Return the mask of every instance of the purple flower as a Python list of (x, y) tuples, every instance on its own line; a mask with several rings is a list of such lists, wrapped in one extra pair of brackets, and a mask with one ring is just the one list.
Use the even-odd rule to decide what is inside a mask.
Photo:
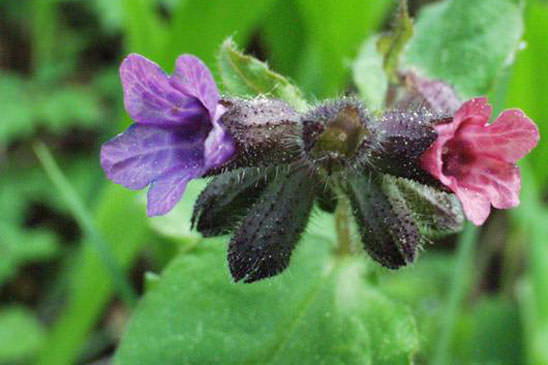
[(177, 59), (175, 72), (170, 77), (156, 64), (142, 56), (131, 53), (121, 64), (120, 75), (124, 91), (124, 102), (126, 110), (135, 123), (125, 131), (103, 145), (101, 151), (101, 165), (109, 179), (130, 189), (141, 189), (149, 185), (147, 211), (148, 216), (163, 215), (170, 211), (181, 198), (189, 180), (202, 176), (210, 170), (220, 166), (231, 159), (235, 151), (233, 139), (220, 122), (220, 118), (225, 110), (219, 103), (219, 94), (211, 73), (201, 60), (191, 55), (182, 55)]

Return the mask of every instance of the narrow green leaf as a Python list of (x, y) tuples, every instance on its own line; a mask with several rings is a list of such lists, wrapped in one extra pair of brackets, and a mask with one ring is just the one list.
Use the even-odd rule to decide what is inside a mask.
[(117, 261), (113, 256), (111, 252), (108, 244), (97, 229), (93, 217), (62, 172), (49, 151), (43, 143), (35, 143), (34, 148), (35, 152), (46, 173), (58, 191), (64, 199), (70, 210), (96, 250), (110, 276), (122, 297), (130, 307), (136, 303), (136, 296), (131, 287)]
[(399, 67), (400, 56), (406, 45), (413, 35), (413, 21), (408, 12), (407, 0), (399, 0), (399, 6), (394, 23), (390, 32), (380, 37), (377, 44), (379, 51), (383, 54), (384, 58), (383, 65), (385, 73), (392, 83), (398, 83), (399, 79), (398, 71)]
[(251, 96), (264, 95), (281, 99), (294, 107), (298, 110), (302, 110), (306, 109), (307, 105), (300, 90), (284, 77), (270, 70), (266, 64), (249, 55), (246, 55), (239, 51), (233, 41), (229, 38), (222, 44), (218, 57), (218, 63), (221, 75), (226, 88), (232, 95), (239, 96)]
[[(113, 284), (110, 276), (92, 244), (84, 241), (80, 251), (74, 262), (67, 305), (57, 319), (48, 335), (47, 340), (39, 357), (37, 363), (45, 365), (53, 364), (60, 365), (75, 363), (89, 332), (96, 324), (113, 294)], [(114, 257), (124, 269), (130, 267), (144, 243), (152, 237), (143, 210), (136, 202), (135, 193), (117, 185), (111, 184), (98, 196), (98, 206), (94, 213), (98, 230), (102, 233)]]
[(220, 240), (206, 240), (193, 251), (175, 259), (164, 272), (158, 285), (147, 294), (134, 315), (115, 357), (115, 364), (132, 364), (136, 362), (151, 364), (188, 363), (261, 364), (317, 363), (319, 358), (323, 363), (360, 364), (366, 363), (385, 364), (408, 363), (419, 345), (415, 324), (407, 308), (390, 300), (363, 281), (364, 257), (334, 258), (331, 254), (333, 247), (331, 243), (310, 236), (299, 244), (289, 269), (281, 276), (251, 284), (235, 284), (231, 282), (225, 261), (225, 247)]

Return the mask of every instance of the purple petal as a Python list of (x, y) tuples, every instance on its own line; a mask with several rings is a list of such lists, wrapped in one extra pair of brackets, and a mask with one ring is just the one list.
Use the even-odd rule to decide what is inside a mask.
[(180, 200), (188, 182), (192, 179), (201, 176), (203, 169), (199, 168), (191, 168), (183, 170), (176, 170), (167, 173), (153, 182), (148, 192), (147, 213), (148, 216), (154, 216), (167, 214), (176, 204)]
[(114, 182), (131, 189), (141, 189), (167, 172), (176, 169), (201, 168), (203, 164), (204, 141), (207, 133), (203, 130), (194, 130), (151, 126), (134, 124), (127, 130), (103, 145), (101, 151), (101, 164), (108, 178)]
[(120, 67), (120, 75), (123, 87), (125, 108), (133, 120), (137, 123), (155, 125), (180, 125), (200, 118), (206, 113), (199, 100), (189, 94), (185, 95), (171, 85), (168, 77), (158, 65), (138, 54), (129, 54), (122, 63)]
[(206, 169), (209, 169), (217, 167), (225, 163), (233, 156), (236, 149), (234, 139), (219, 122), (220, 117), (225, 111), (225, 107), (218, 105), (215, 118), (213, 121), (213, 128), (205, 141), (205, 149), (204, 153), (205, 161), (204, 165)]
[(202, 61), (193, 55), (182, 55), (177, 58), (175, 71), (170, 80), (173, 86), (187, 95), (199, 99), (208, 111), (212, 121), (215, 117), (219, 97), (219, 92), (210, 71)]

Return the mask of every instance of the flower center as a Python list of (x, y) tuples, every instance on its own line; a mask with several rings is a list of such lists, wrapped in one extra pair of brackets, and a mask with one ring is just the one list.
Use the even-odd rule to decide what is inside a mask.
[(442, 170), (445, 175), (460, 177), (466, 176), (469, 172), (472, 164), (476, 161), (476, 156), (470, 143), (466, 141), (453, 139), (444, 146), (442, 150)]

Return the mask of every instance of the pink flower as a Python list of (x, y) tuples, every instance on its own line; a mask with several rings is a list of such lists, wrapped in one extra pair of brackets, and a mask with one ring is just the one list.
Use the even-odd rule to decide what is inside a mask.
[(505, 209), (519, 205), (520, 172), (515, 163), (530, 152), (538, 144), (539, 134), (537, 126), (519, 109), (504, 110), (492, 124), (487, 124), (493, 110), (485, 98), (477, 98), (465, 102), (456, 112), (451, 122), (435, 125), (438, 136), (435, 142), (421, 157), (421, 166), (453, 191), (460, 200), (466, 217), (476, 225), (482, 225), (489, 215), (492, 204), (494, 208)]

